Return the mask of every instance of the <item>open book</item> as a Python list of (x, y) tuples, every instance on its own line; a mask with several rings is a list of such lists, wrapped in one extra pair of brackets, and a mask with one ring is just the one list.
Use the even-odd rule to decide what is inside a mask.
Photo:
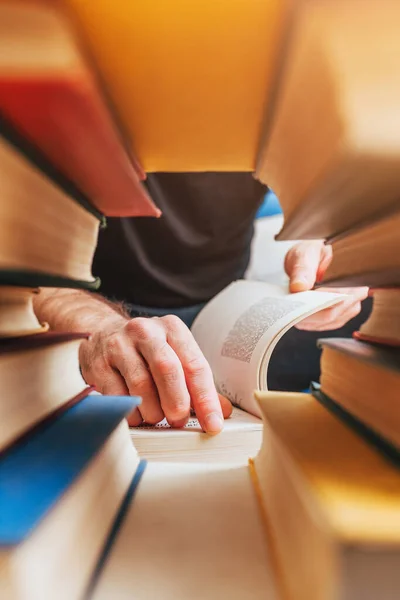
[(240, 409), (234, 407), (230, 418), (225, 421), (223, 432), (216, 436), (210, 436), (203, 432), (196, 416), (191, 417), (185, 427), (180, 429), (171, 428), (165, 419), (157, 425), (143, 425), (131, 428), (130, 431), (132, 440), (140, 456), (148, 460), (156, 460), (160, 462), (203, 462), (207, 461), (240, 465), (246, 464), (249, 456), (254, 456), (260, 448), (262, 437), (262, 421)]
[(273, 351), (278, 341), (291, 327), (305, 318), (338, 302), (344, 298), (341, 294), (312, 291), (289, 294), (286, 287), (266, 283), (240, 280), (231, 284), (210, 301), (199, 314), (192, 327), (192, 333), (211, 366), (218, 391), (229, 399), (233, 404), (250, 413), (259, 417), (260, 411), (253, 395), (255, 389), (266, 390), (268, 365)]
[(225, 421), (224, 431), (219, 436), (209, 436), (203, 432), (196, 418), (192, 418), (183, 429), (172, 429), (165, 420), (155, 426), (142, 426), (131, 429), (131, 437), (141, 456), (149, 460), (168, 461), (212, 461), (234, 464), (245, 464), (249, 456), (254, 456), (260, 447), (262, 434), (262, 424), (260, 412), (253, 396), (254, 389), (266, 390), (268, 362), (277, 342), (290, 327), (307, 316), (333, 305), (344, 297), (338, 294), (312, 291), (289, 295), (287, 287), (252, 281), (237, 281), (229, 286), (207, 304), (198, 316), (192, 328), (192, 332), (209, 362), (213, 371), (218, 390), (232, 401), (235, 406), (231, 418)]

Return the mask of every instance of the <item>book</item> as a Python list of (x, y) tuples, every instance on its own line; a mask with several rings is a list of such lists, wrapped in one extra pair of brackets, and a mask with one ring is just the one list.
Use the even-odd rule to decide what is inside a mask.
[(144, 459), (160, 462), (209, 462), (227, 463), (231, 465), (240, 464), (247, 464), (248, 456), (254, 456), (260, 448), (262, 436), (262, 421), (244, 411), (234, 407), (231, 416), (224, 421), (224, 429), (218, 436), (211, 436), (203, 432), (197, 418), (191, 417), (186, 426), (180, 429), (171, 428), (165, 419), (156, 425), (144, 425), (130, 428), (131, 438), (140, 456)]
[(130, 441), (127, 424), (123, 419), (138, 403), (137, 398), (89, 396), (48, 425), (44, 430), (12, 448), (0, 458), (0, 563), (1, 567), (0, 596), (12, 600), (68, 600), (82, 598), (138, 465), (137, 455)]
[(329, 338), (319, 340), (319, 344), (322, 349), (321, 362), (321, 391), (347, 411), (390, 442), (400, 450), (400, 404), (398, 399), (400, 392), (400, 350), (367, 344), (353, 339)]
[(144, 1), (131, 3), (118, 0), (111, 6), (107, 0), (98, 0), (95, 5), (82, 0), (66, 0), (73, 18), (110, 93), (111, 97), (132, 140), (133, 147), (145, 172), (242, 171), (253, 171), (269, 98), (273, 90), (277, 58), (291, 2), (248, 0), (245, 4), (238, 2), (206, 0), (188, 3), (183, 0), (160, 1), (150, 4)]
[(373, 302), (372, 311), (366, 322), (361, 326), (359, 331), (354, 333), (354, 337), (362, 341), (366, 341), (393, 346), (400, 346), (400, 288), (389, 288), (387, 289), (379, 289), (373, 290)]
[(269, 134), (259, 154), (256, 176), (278, 195), (285, 217), (284, 225), (276, 239), (310, 239), (331, 238), (361, 223), (398, 210), (398, 189), (400, 182), (400, 142), (392, 123), (397, 122), (400, 97), (400, 75), (397, 67), (400, 45), (397, 27), (400, 17), (400, 6), (397, 0), (384, 0), (377, 5), (376, 0), (340, 0), (333, 2), (309, 0), (298, 3), (284, 57)]
[[(101, 216), (88, 210), (88, 205), (83, 205), (76, 199), (71, 197), (36, 166), (21, 149), (10, 142), (9, 129), (3, 128), (4, 123), (0, 123), (0, 174), (2, 185), (0, 212), (0, 226), (2, 234), (0, 238), (0, 271), (10, 273), (10, 278), (4, 277), (3, 283), (10, 285), (15, 283), (12, 274), (24, 273), (31, 274), (46, 273), (51, 286), (52, 277), (68, 280), (69, 287), (96, 287), (98, 283), (91, 273), (92, 261), (96, 245)], [(31, 286), (29, 279), (20, 276), (18, 285)]]
[(267, 390), (267, 374), (269, 361), (276, 344), (290, 327), (314, 313), (331, 306), (343, 299), (344, 295), (313, 291), (289, 294), (287, 287), (261, 282), (239, 280), (231, 284), (210, 301), (199, 314), (192, 326), (192, 333), (209, 363), (213, 372), (217, 390), (236, 406), (256, 416), (262, 416), (253, 395), (254, 389)]
[(46, 0), (19, 0), (15, 2), (8, 1), (0, 3), (0, 109), (19, 131), (37, 145), (54, 164), (80, 187), (99, 211), (109, 216), (155, 216), (160, 215), (139, 179), (139, 175), (144, 178), (143, 172), (137, 173), (122, 140), (108, 106), (72, 27), (60, 3), (55, 4)]
[(159, 598), (166, 600), (198, 600), (224, 598), (235, 600), (278, 600), (267, 542), (261, 523), (256, 499), (247, 466), (232, 468), (211, 463), (186, 464), (149, 462), (94, 587), (92, 600), (128, 600), (134, 591), (135, 600)]
[[(149, 462), (103, 561), (93, 588), (93, 600), (130, 599), (134, 585), (136, 599), (161, 598), (168, 600), (214, 598), (251, 599), (336, 600), (340, 598), (395, 598), (400, 581), (398, 566), (400, 551), (400, 473), (341, 422), (336, 419), (310, 395), (260, 391), (257, 395), (264, 422), (263, 444), (260, 451), (248, 467), (215, 464), (210, 461), (196, 464)], [(200, 572), (202, 576), (201, 585), (194, 585)]]
[(0, 376), (4, 401), (0, 403), (0, 451), (14, 442), (22, 435), (68, 403), (88, 392), (88, 387), (81, 375), (79, 365), (79, 348), (86, 335), (78, 334), (44, 333), (40, 335), (4, 339), (0, 340)]
[(398, 235), (400, 224), (400, 213), (388, 216), (372, 223), (368, 226), (358, 228), (332, 241), (333, 257), (318, 285), (326, 286), (353, 286), (364, 285), (372, 287), (388, 287), (400, 284), (400, 243)]
[(264, 432), (262, 449), (254, 461), (252, 472), (275, 565), (275, 571), (281, 595), (289, 600), (335, 600), (341, 598), (376, 598), (391, 600), (396, 597), (400, 581), (398, 566), (400, 557), (400, 471), (385, 460), (371, 447), (331, 414), (311, 396), (307, 394), (260, 392), (257, 396), (264, 417)]
[(44, 332), (48, 330), (48, 323), (40, 324), (33, 310), (33, 300), (34, 294), (39, 293), (38, 289), (27, 288), (7, 286), (0, 286), (0, 338), (30, 335)]

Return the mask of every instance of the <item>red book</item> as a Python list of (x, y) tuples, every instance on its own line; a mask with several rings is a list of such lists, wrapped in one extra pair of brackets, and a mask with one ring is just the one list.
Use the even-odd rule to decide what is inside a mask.
[(353, 333), (354, 339), (361, 341), (379, 345), (389, 346), (396, 347), (400, 347), (400, 340), (388, 337), (382, 337), (363, 334), (362, 332), (358, 331)]
[(159, 216), (160, 212), (154, 205), (140, 179), (144, 179), (144, 173), (124, 145), (122, 136), (92, 72), (87, 63), (66, 17), (58, 6), (46, 1), (17, 0), (0, 4), (0, 110), (17, 129), (39, 148), (55, 166), (75, 183), (85, 193), (96, 208), (107, 216)]

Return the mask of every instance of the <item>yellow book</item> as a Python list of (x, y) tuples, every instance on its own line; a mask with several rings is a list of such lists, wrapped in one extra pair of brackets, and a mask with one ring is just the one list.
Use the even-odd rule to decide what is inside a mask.
[(152, 1), (110, 0), (66, 0), (95, 61), (131, 139), (135, 151), (145, 171), (187, 172), (192, 171), (253, 171), (275, 68), (289, 0), (158, 0)]
[(400, 585), (400, 472), (309, 395), (266, 392), (258, 392), (257, 396), (264, 418), (264, 437), (261, 451), (255, 459), (253, 472), (274, 553), (285, 598), (290, 600), (391, 599), (397, 598)]

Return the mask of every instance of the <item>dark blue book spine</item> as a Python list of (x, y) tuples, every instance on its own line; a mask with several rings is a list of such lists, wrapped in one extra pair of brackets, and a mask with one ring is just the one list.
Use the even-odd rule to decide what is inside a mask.
[(349, 412), (328, 396), (321, 391), (319, 384), (311, 383), (311, 389), (312, 393), (316, 400), (328, 410), (337, 418), (341, 420), (345, 425), (349, 427), (385, 459), (392, 463), (396, 468), (400, 469), (400, 448), (390, 442), (378, 433)]
[(14, 445), (0, 457), (0, 546), (10, 546), (18, 544), (26, 538), (91, 461), (118, 425), (141, 401), (135, 397), (111, 397), (96, 395), (90, 395), (44, 426), (35, 434)]
[(102, 571), (110, 556), (113, 547), (127, 514), (129, 508), (134, 498), (137, 489), (144, 473), (147, 464), (147, 460), (141, 460), (130, 485), (113, 524), (109, 535), (89, 584), (83, 600), (90, 600), (101, 576)]

